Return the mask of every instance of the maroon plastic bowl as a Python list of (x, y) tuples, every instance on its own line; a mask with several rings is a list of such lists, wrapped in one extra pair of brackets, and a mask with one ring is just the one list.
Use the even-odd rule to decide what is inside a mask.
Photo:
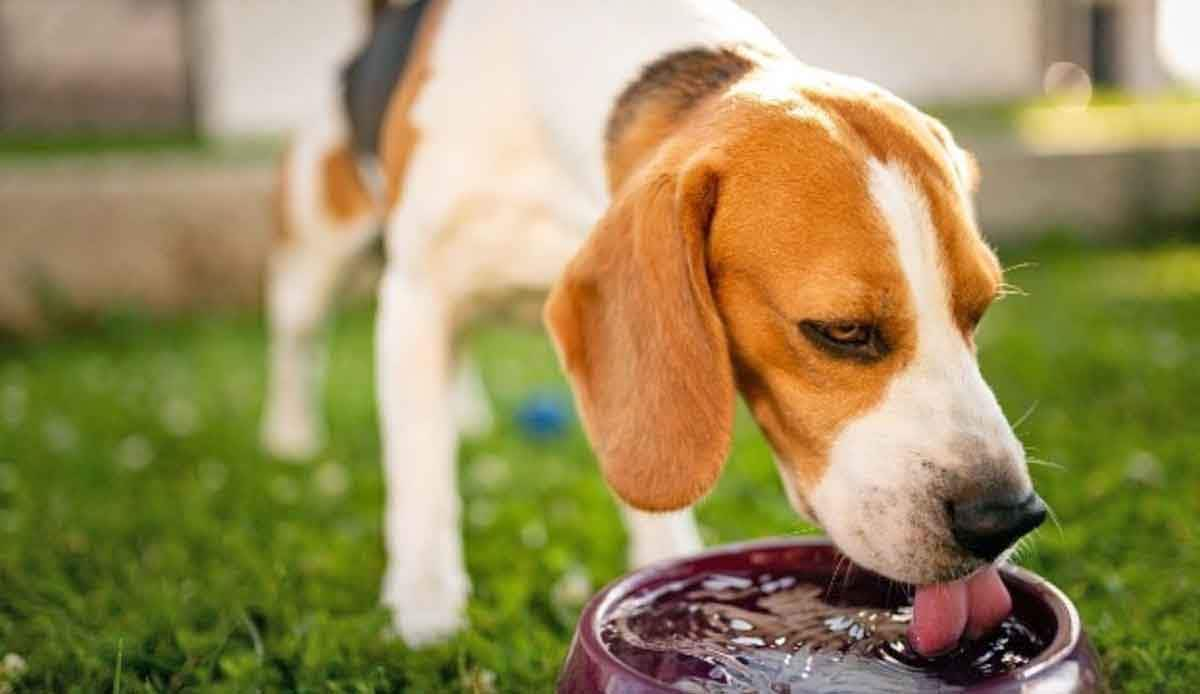
[[(751, 571), (760, 572), (833, 573), (841, 556), (826, 538), (773, 539), (721, 547), (681, 560), (661, 563), (633, 572), (609, 585), (591, 599), (582, 614), (556, 689), (561, 694), (642, 694), (680, 692), (676, 687), (633, 669), (612, 655), (601, 640), (600, 629), (617, 605), (633, 593), (704, 573)], [(1013, 596), (1014, 610), (1022, 619), (1052, 637), (1046, 649), (1026, 665), (963, 690), (971, 692), (1039, 694), (1104, 691), (1096, 656), (1083, 631), (1076, 609), (1061, 591), (1039, 576), (1019, 568), (1002, 568), (1002, 577)], [(882, 580), (863, 569), (854, 570), (855, 580)]]

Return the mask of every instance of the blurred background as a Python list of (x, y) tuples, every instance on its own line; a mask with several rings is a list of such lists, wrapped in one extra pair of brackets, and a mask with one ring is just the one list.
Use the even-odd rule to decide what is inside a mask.
[[(551, 350), (541, 335), (490, 327), (471, 339), (498, 415), (496, 431), (462, 446), (468, 560), (475, 583), (470, 632), (444, 648), (418, 653), (377, 637), (386, 619), (374, 606), (382, 559), (378, 530), (382, 498), (371, 374), (371, 261), (353, 277), (350, 305), (331, 332), (328, 447), (307, 466), (284, 465), (260, 453), (256, 438), (266, 347), (260, 306), (275, 162), (290, 130), (323, 115), (337, 99), (337, 75), (384, 3), (354, 0), (0, 0), (0, 691), (122, 690), (547, 691), (584, 598), (623, 570), (621, 527), (570, 409)], [(1200, 333), (1200, 1), (1187, 0), (743, 0), (806, 62), (875, 81), (941, 117), (981, 164), (980, 221), (1021, 293), (996, 305), (979, 336), (984, 370), (1038, 463), (1033, 474), (1062, 525), (1041, 530), (1037, 551), (1022, 558), (1077, 600), (1114, 682), (1130, 691), (1191, 691), (1200, 678), (1200, 548), (1200, 466), (1196, 466)], [(699, 512), (709, 542), (802, 530), (786, 506), (764, 444), (743, 412), (729, 474)]]
[[(317, 119), (335, 103), (339, 69), (363, 36), (380, 2), (305, 0), (3, 0), (0, 11), (0, 205), (5, 211), (0, 247), (0, 327), (21, 331), (36, 329), (49, 291), (76, 309), (91, 311), (126, 302), (165, 312), (205, 305), (254, 305), (265, 245), (272, 160), (288, 130)], [(982, 162), (986, 177), (980, 207), (984, 228), (998, 240), (1033, 234), (1057, 224), (1073, 224), (1079, 234), (1098, 236), (1141, 216), (1184, 213), (1194, 208), (1200, 172), (1200, 104), (1193, 89), (1200, 80), (1197, 3), (1190, 0), (1012, 0), (981, 2), (846, 0), (835, 2), (746, 1), (806, 62), (871, 79), (941, 116)]]

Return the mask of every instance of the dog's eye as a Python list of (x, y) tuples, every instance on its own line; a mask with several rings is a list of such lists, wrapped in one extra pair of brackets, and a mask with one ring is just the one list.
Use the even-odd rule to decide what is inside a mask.
[(804, 321), (800, 325), (802, 332), (814, 345), (835, 356), (855, 358), (866, 361), (872, 361), (881, 357), (886, 353), (886, 348), (877, 326), (864, 323), (842, 322)]
[(867, 325), (846, 323), (844, 324), (831, 324), (822, 326), (818, 329), (829, 339), (842, 344), (851, 345), (865, 344), (870, 339), (872, 327)]

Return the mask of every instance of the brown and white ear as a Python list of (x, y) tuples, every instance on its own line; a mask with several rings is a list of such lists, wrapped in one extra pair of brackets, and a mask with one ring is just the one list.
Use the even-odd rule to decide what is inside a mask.
[(717, 175), (708, 166), (693, 166), (680, 175), (648, 172), (625, 187), (553, 289), (545, 308), (545, 319), (571, 383), (582, 419), (607, 482), (619, 497), (636, 509), (658, 511), (679, 509), (694, 503), (714, 486), (729, 452), (734, 409), (734, 381), (725, 332), (709, 284), (706, 263), (706, 240), (717, 197)]
[(957, 145), (952, 135), (945, 125), (935, 118), (928, 117), (929, 124), (935, 136), (941, 142), (948, 152), (956, 174), (966, 190), (973, 194), (978, 192), (981, 176), (979, 165), (975, 157), (967, 150)]
[(965, 189), (972, 194), (978, 193), (981, 179), (981, 174), (978, 162), (974, 155), (967, 150), (955, 145), (951, 151), (960, 177), (964, 182)]

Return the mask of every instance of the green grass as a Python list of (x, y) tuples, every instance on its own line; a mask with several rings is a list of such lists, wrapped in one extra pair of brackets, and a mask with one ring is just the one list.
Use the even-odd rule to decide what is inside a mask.
[(173, 162), (181, 160), (202, 162), (213, 161), (238, 163), (246, 162), (269, 161), (277, 157), (283, 146), (282, 137), (266, 135), (213, 139), (182, 131), (78, 132), (48, 133), (0, 131), (0, 164), (8, 166), (65, 163), (74, 165), (102, 162), (115, 158), (123, 160), (136, 159), (140, 163)]
[(205, 147), (204, 139), (188, 131), (167, 131), (157, 132), (93, 132), (85, 131), (56, 133), (6, 132), (0, 133), (0, 157), (84, 156), (117, 152), (133, 154), (198, 151)]
[[(341, 315), (334, 330), (328, 399), (333, 434), (329, 449), (307, 467), (276, 462), (258, 452), (256, 428), (262, 382), (263, 330), (258, 316), (213, 317), (159, 324), (116, 318), (87, 333), (38, 344), (0, 345), (0, 654), (21, 654), (28, 669), (11, 683), (16, 691), (414, 691), (549, 692), (578, 613), (578, 597), (566, 588), (585, 576), (595, 588), (623, 571), (621, 526), (580, 433), (544, 445), (525, 440), (510, 422), (514, 406), (531, 390), (562, 386), (550, 348), (540, 335), (491, 329), (473, 340), (500, 417), (495, 433), (466, 443), (461, 454), (467, 557), (474, 583), (469, 630), (447, 645), (416, 652), (379, 637), (386, 621), (375, 601), (383, 560), (380, 536), (382, 494), (372, 387), (369, 311)], [(1136, 692), (1194, 691), (1200, 681), (1200, 430), (1197, 425), (1200, 361), (1200, 250), (1185, 245), (1093, 250), (1059, 242), (1005, 252), (1005, 264), (1038, 261), (1008, 276), (1030, 294), (1003, 300), (986, 319), (981, 336), (983, 368), (1013, 419), (1038, 403), (1019, 431), (1036, 456), (1062, 464), (1031, 471), (1062, 523), (1042, 530), (1026, 564), (1056, 582), (1076, 601), (1116, 688)], [(788, 511), (765, 446), (743, 414), (727, 475), (698, 512), (709, 542), (723, 542), (803, 530)]]

